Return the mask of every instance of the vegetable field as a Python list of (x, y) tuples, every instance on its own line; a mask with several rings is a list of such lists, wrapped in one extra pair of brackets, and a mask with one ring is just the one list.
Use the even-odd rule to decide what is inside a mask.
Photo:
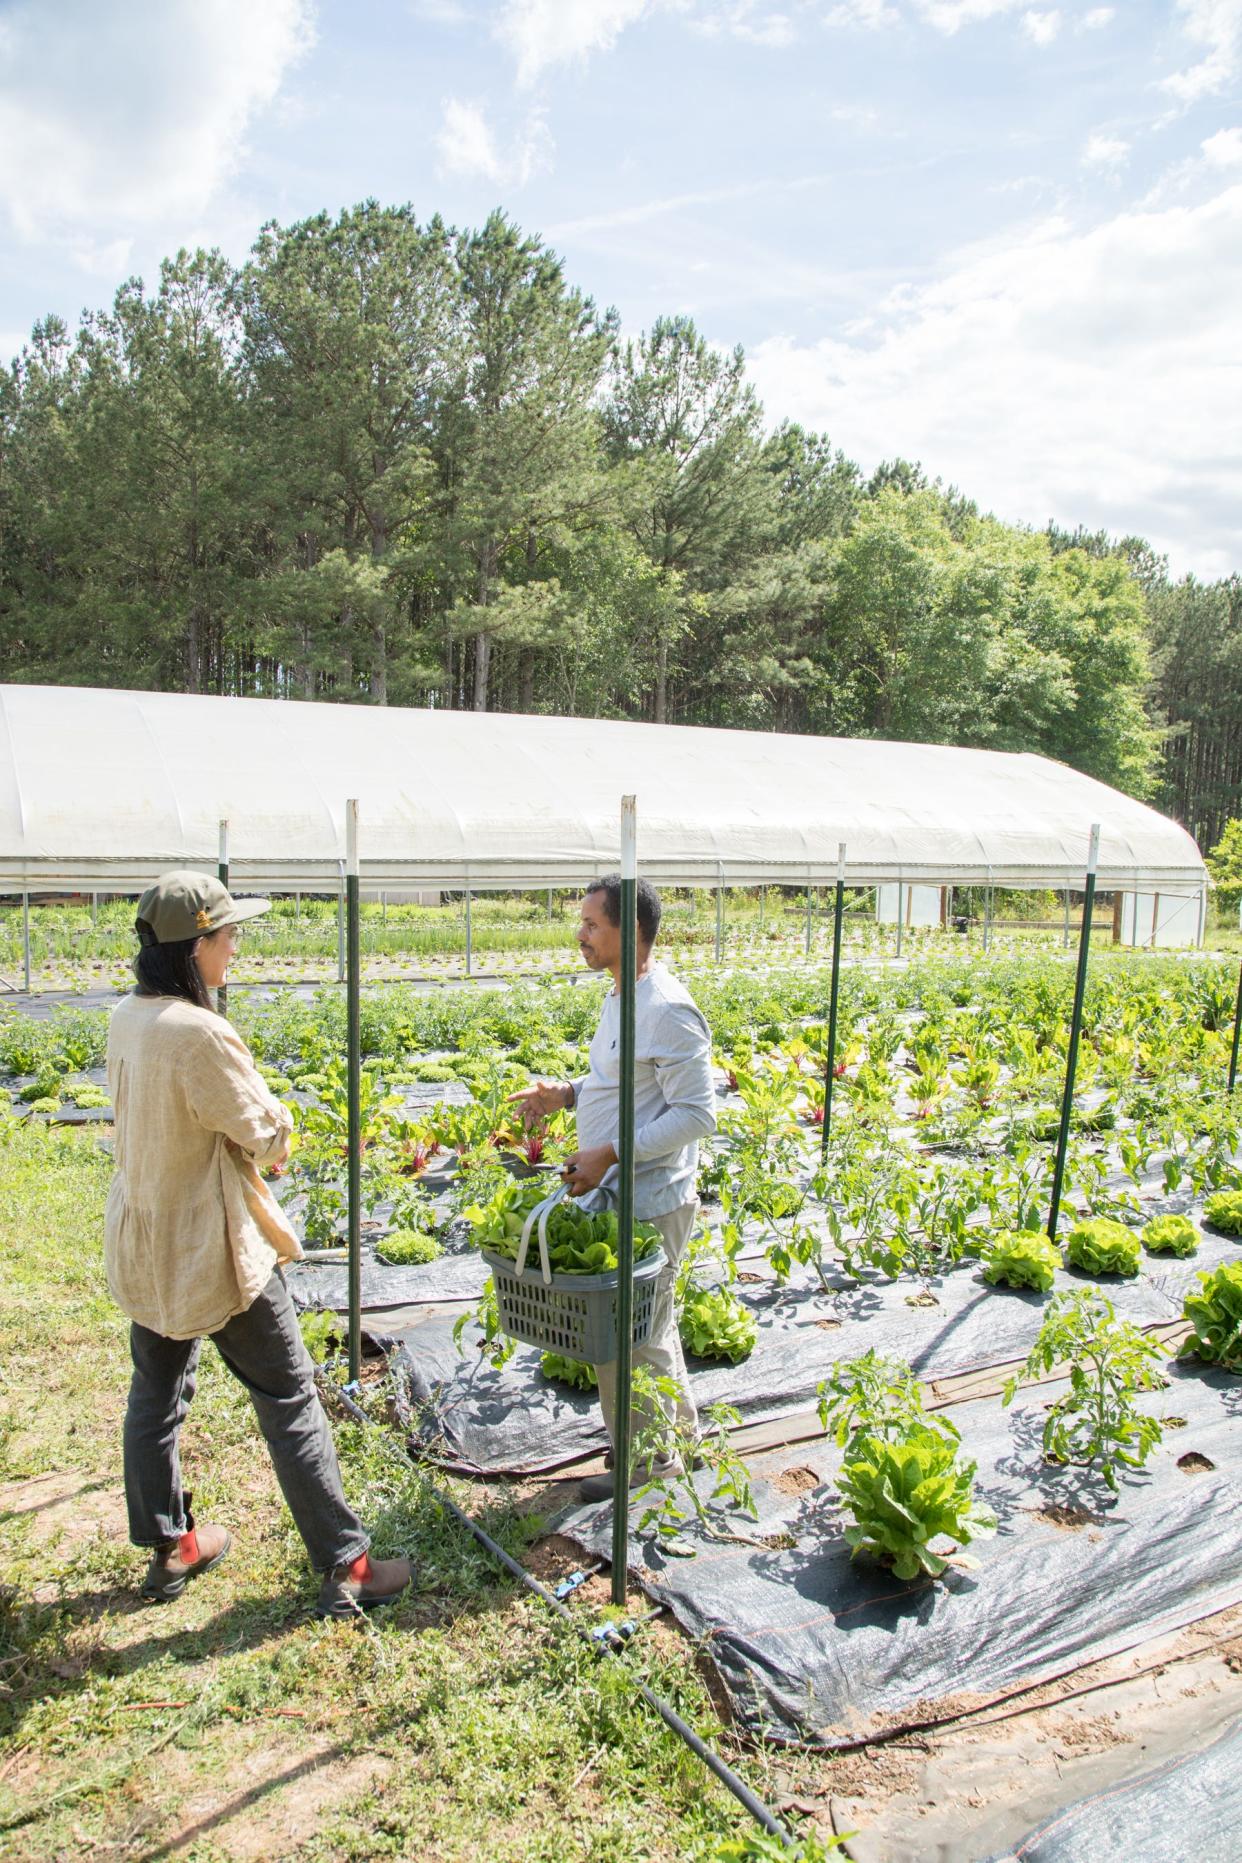
[[(648, 1482), (632, 1510), (634, 1570), (651, 1598), (702, 1643), (735, 1723), (752, 1738), (835, 1753), (931, 1724), (941, 1729), (1242, 1605), (1242, 1167), (1242, 1099), (1227, 1090), (1236, 978), (1232, 965), (1098, 953), (1092, 961), (1061, 1209), (1049, 1211), (1073, 978), (1057, 957), (926, 958), (902, 970), (844, 970), (836, 1050), (828, 1055), (823, 968), (705, 971), (689, 979), (713, 1031), (719, 1127), (700, 1160), (701, 1222), (677, 1282), (678, 1323), (706, 1436), (697, 1474)], [(448, 1474), (529, 1480), (597, 1466), (603, 1440), (591, 1368), (505, 1338), (479, 1249), (514, 1258), (524, 1226), (575, 1140), (570, 1114), (529, 1135), (515, 1119), (510, 1097), (531, 1080), (582, 1074), (600, 997), (592, 982), (429, 993), (395, 986), (362, 998), (365, 1323), (390, 1337), (391, 1387), (375, 1414), (395, 1409), (418, 1458)], [(329, 991), (236, 998), (232, 1008), (273, 1089), (296, 1109), (296, 1151), (273, 1187), (305, 1239), (307, 1258), (289, 1277), (330, 1370), (343, 1328), (346, 1128), (343, 1004)], [(0, 1060), (13, 1098), (9, 1121), (106, 1116), (97, 1104), (105, 1016), (76, 1010), (37, 1024), (10, 1013), (0, 1021)], [(615, 1268), (615, 1218), (560, 1204), (546, 1225), (552, 1271), (593, 1275)], [(607, 1557), (606, 1509), (565, 1507), (551, 1524), (586, 1553)], [(639, 1259), (658, 1243), (639, 1225)]]
[[(472, 974), (572, 973), (576, 962), (571, 935), (577, 894), (473, 895), (444, 895), (441, 905), (371, 899), (361, 904), (361, 953), (369, 978), (451, 980)], [(781, 965), (827, 955), (831, 944), (831, 898), (820, 889), (807, 896), (795, 889), (724, 888), (718, 908), (714, 892), (689, 889), (667, 895), (661, 943), (684, 965), (715, 964), (718, 939), (721, 959)], [(877, 924), (870, 890), (848, 893), (845, 950), (858, 959), (905, 955), (983, 947), (993, 951), (1053, 952), (1077, 937), (1081, 909), (1076, 900), (1067, 918), (1061, 895), (1004, 893), (994, 898), (995, 922), (988, 925), (988, 901), (983, 888), (956, 893), (952, 911), (962, 930), (925, 930)], [(32, 985), (51, 990), (131, 984), (134, 901), (120, 897), (73, 904), (35, 903), (30, 914)], [(235, 982), (335, 980), (338, 967), (338, 910), (336, 898), (306, 895), (274, 900), (271, 914), (250, 924), (230, 974)], [(19, 978), (23, 972), (22, 914), (18, 902), (0, 903), (0, 977)], [(1107, 943), (1110, 923), (1100, 921), (1093, 941)]]

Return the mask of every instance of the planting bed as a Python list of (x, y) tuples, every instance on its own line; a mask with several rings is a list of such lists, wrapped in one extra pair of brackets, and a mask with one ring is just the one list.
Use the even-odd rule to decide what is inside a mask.
[[(1204, 1222), (1206, 1199), (1239, 1184), (1239, 1103), (1225, 1091), (1235, 981), (1231, 969), (1202, 960), (1098, 959), (1093, 967), (1059, 1240), (1081, 1219), (1121, 1223), (1137, 1273), (1096, 1276), (1054, 1261), (1046, 1288), (994, 1286), (984, 1276), (996, 1238), (1045, 1227), (1072, 976), (1062, 962), (928, 963), (905, 972), (845, 973), (830, 1143), (822, 1156), (827, 978), (822, 969), (691, 978), (715, 1034), (720, 1130), (702, 1158), (703, 1227), (679, 1296), (718, 1291), (758, 1324), (738, 1363), (691, 1361), (691, 1387), (702, 1412), (719, 1401), (736, 1407), (735, 1439), (750, 1457), (758, 1519), (703, 1499), (706, 1528), (687, 1505), (672, 1546), (650, 1526), (634, 1538), (640, 1582), (704, 1644), (739, 1719), (756, 1734), (840, 1750), (927, 1722), (940, 1723), (1242, 1602), (1242, 1377), (1188, 1359), (1137, 1400), (1140, 1416), (1170, 1421), (1139, 1467), (1120, 1466), (1114, 1494), (1097, 1469), (1048, 1465), (1038, 1435), (1063, 1384), (1028, 1385), (1005, 1409), (1001, 1383), (1030, 1352), (1057, 1297), (1098, 1287), (1144, 1340), (1172, 1340), (1201, 1274), (1242, 1263), (1242, 1242)], [(399, 989), (363, 998), (364, 1306), (398, 1342), (393, 1359), (415, 1449), (465, 1471), (529, 1475), (597, 1457), (604, 1442), (593, 1397), (542, 1375), (538, 1354), (521, 1348), (502, 1365), (471, 1312), (487, 1284), (474, 1233), (516, 1172), (551, 1173), (574, 1139), (565, 1117), (526, 1148), (508, 1100), (530, 1078), (583, 1072), (598, 990), (580, 986), (428, 994)], [(872, 1350), (911, 1366), (937, 1419), (952, 1420), (998, 1530), (956, 1556), (952, 1534), (937, 1541), (948, 1567), (904, 1581), (868, 1553), (850, 1558), (840, 1452), (815, 1416), (820, 1386)], [(289, 1279), (301, 1304), (342, 1312), (345, 1303), (343, 1005), (284, 994), (233, 1005), (273, 1087), (296, 1108), (297, 1152), (275, 1188), (312, 1247)], [(35, 1023), (0, 1017), (0, 1059), (19, 1114), (59, 1117), (98, 1074), (105, 1017), (77, 1010)], [(1156, 1213), (1190, 1211), (1189, 1255), (1148, 1252), (1141, 1236)], [(603, 1517), (589, 1508), (563, 1516), (560, 1529), (592, 1553), (607, 1554)], [(385, 1265), (384, 1247), (435, 1256), (421, 1265)]]
[[(1216, 1373), (1174, 1368), (1169, 1388), (1145, 1400), (1153, 1412), (1181, 1419), (1147, 1472), (1126, 1482), (1117, 1502), (1097, 1477), (1044, 1465), (1038, 1443), (1042, 1408), (1060, 1387), (1038, 1387), (1008, 1413), (990, 1399), (955, 1406), (953, 1418), (979, 1468), (976, 1487), (998, 1515), (998, 1535), (938, 1578), (900, 1582), (876, 1563), (850, 1558), (832, 1485), (841, 1454), (827, 1444), (761, 1457), (756, 1465), (756, 1522), (716, 1509), (719, 1530), (751, 1542), (713, 1541), (692, 1525), (683, 1530), (697, 1557), (669, 1557), (657, 1543), (633, 1541), (632, 1568), (653, 1600), (668, 1605), (691, 1636), (702, 1639), (740, 1721), (763, 1738), (840, 1748), (981, 1711), (1018, 1687), (1040, 1683), (1242, 1601), (1242, 1381)], [(596, 1505), (561, 1518), (557, 1529), (597, 1558), (610, 1553), (610, 1509)], [(825, 1479), (804, 1496), (790, 1494), (789, 1470), (809, 1466)]]

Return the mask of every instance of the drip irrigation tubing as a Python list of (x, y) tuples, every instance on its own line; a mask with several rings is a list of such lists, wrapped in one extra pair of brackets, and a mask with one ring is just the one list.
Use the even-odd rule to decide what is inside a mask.
[[(741, 1779), (677, 1712), (626, 1667), (625, 1671), (639, 1696), (668, 1726), (769, 1835), (791, 1850), (796, 1847), (796, 1839), (762, 1800)], [(486, 1551), (575, 1631), (596, 1655), (616, 1657), (623, 1645), (619, 1639), (598, 1638), (577, 1621), (570, 1609), (506, 1551), (467, 1513), (431, 1482), (427, 1484), (438, 1503), (483, 1546)], [(343, 1388), (316, 1374), (321, 1385), (354, 1421), (376, 1430), (378, 1426)], [(408, 1458), (381, 1434), (386, 1447), (400, 1458), (404, 1470), (413, 1473)]]

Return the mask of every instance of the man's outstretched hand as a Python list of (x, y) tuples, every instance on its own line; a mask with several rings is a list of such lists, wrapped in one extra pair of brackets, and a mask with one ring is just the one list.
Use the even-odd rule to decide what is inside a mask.
[(517, 1107), (524, 1124), (529, 1128), (535, 1127), (556, 1112), (569, 1109), (573, 1105), (572, 1090), (568, 1085), (540, 1080), (531, 1087), (510, 1095), (509, 1102)]

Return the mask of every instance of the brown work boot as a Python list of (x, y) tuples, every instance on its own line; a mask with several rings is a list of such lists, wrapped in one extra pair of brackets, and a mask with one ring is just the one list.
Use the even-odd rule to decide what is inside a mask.
[(315, 1613), (321, 1617), (352, 1617), (359, 1613), (394, 1601), (412, 1582), (413, 1568), (409, 1559), (403, 1557), (387, 1560), (372, 1560), (366, 1552), (351, 1563), (336, 1567), (323, 1578)]
[(191, 1495), (184, 1496), (186, 1512), (186, 1531), (178, 1538), (157, 1545), (141, 1588), (143, 1597), (157, 1601), (170, 1601), (180, 1596), (189, 1580), (211, 1569), (223, 1559), (231, 1546), (231, 1536), (224, 1528), (212, 1524), (196, 1525), (190, 1510)]

